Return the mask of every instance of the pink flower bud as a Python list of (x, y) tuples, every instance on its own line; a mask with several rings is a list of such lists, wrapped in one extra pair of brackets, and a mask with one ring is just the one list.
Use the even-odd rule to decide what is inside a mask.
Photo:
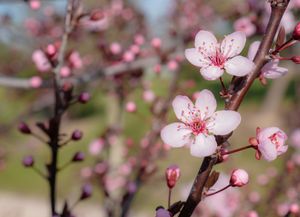
[(90, 94), (86, 92), (84, 92), (80, 94), (78, 98), (78, 102), (82, 103), (83, 104), (87, 103), (90, 99)]
[(83, 152), (76, 152), (73, 157), (72, 160), (74, 162), (80, 162), (84, 160), (85, 156)]
[(259, 216), (256, 211), (252, 211), (254, 210), (250, 211), (249, 211), (246, 216), (247, 217), (259, 217)]
[(161, 65), (160, 64), (156, 64), (154, 67), (154, 72), (158, 74), (161, 72)]
[(293, 32), (293, 36), (292, 36), (294, 40), (300, 40), (300, 21), (295, 27)]
[(160, 209), (159, 207), (156, 211), (156, 213), (155, 217), (171, 217), (171, 215), (169, 211), (165, 210), (165, 209), (160, 207)]
[(103, 12), (99, 10), (94, 10), (96, 11), (91, 12), (90, 16), (90, 20), (95, 21), (96, 21), (100, 20), (104, 18), (104, 13)]
[(31, 130), (28, 125), (24, 122), (21, 122), (18, 127), (19, 131), (24, 134), (31, 134)]
[(155, 100), (155, 95), (153, 91), (151, 90), (145, 90), (143, 93), (143, 97), (144, 101), (149, 103), (153, 102), (154, 98)]
[(294, 214), (300, 213), (299, 212), (299, 205), (295, 203), (294, 203), (290, 205), (290, 212)]
[(42, 72), (45, 72), (50, 70), (52, 66), (51, 65), (51, 64), (43, 51), (39, 50), (35, 50), (37, 51), (34, 51), (32, 55), (32, 59), (35, 64), (37, 69)]
[(100, 139), (95, 140), (90, 143), (89, 148), (89, 153), (92, 155), (98, 155), (102, 150), (104, 146), (104, 142), (103, 139), (100, 138)]
[(140, 52), (140, 47), (137, 45), (133, 45), (130, 47), (130, 51), (135, 55), (138, 55)]
[(248, 174), (245, 170), (241, 169), (237, 169), (233, 171), (231, 175), (230, 184), (233, 187), (241, 187), (245, 185), (249, 182), (249, 178)]
[(88, 198), (91, 197), (92, 193), (92, 186), (88, 184), (85, 184), (82, 188), (81, 197), (80, 195), (80, 200), (83, 200)]
[(83, 133), (79, 130), (75, 130), (72, 134), (71, 138), (73, 141), (77, 141), (81, 139), (83, 135)]
[(56, 54), (57, 50), (56, 46), (53, 44), (49, 44), (48, 46), (47, 44), (46, 50), (47, 51), (45, 51), (48, 56), (52, 57)]
[(34, 88), (38, 88), (42, 85), (42, 81), (41, 77), (37, 76), (33, 76), (29, 81), (31, 87)]
[(174, 187), (180, 176), (180, 170), (178, 166), (176, 165), (173, 165), (169, 166), (166, 170), (165, 174), (166, 176), (166, 180), (167, 184), (170, 189)]
[(294, 63), (299, 64), (300, 64), (300, 56), (293, 56), (291, 59)]
[(22, 162), (25, 167), (32, 167), (34, 164), (34, 158), (31, 156), (28, 156), (24, 157)]
[(173, 60), (170, 60), (167, 64), (168, 69), (171, 71), (176, 71), (178, 69), (178, 65), (177, 61)]
[(30, 0), (29, 3), (31, 9), (36, 10), (40, 8), (41, 4), (40, 0)]
[(300, 148), (300, 128), (299, 128), (295, 130), (291, 133), (290, 137), (291, 141), (291, 145), (295, 148), (298, 148), (296, 149)]
[(121, 45), (119, 43), (115, 42), (110, 45), (110, 50), (112, 54), (117, 55), (121, 53), (122, 49)]
[(125, 108), (127, 112), (128, 112), (132, 113), (136, 111), (137, 109), (135, 102), (131, 101), (126, 103), (126, 108)]
[(140, 46), (144, 44), (145, 40), (144, 36), (143, 36), (139, 34), (140, 35), (136, 35), (134, 38), (135, 45), (136, 44)]
[(128, 63), (133, 61), (135, 59), (135, 55), (130, 51), (126, 51), (123, 56), (123, 60)]
[(78, 69), (82, 67), (83, 65), (82, 60), (80, 56), (79, 52), (75, 51), (71, 53), (69, 57), (69, 61), (72, 67)]
[(60, 71), (60, 75), (65, 78), (70, 76), (71, 75), (71, 71), (69, 67), (67, 66), (63, 66)]
[(161, 39), (156, 37), (157, 38), (153, 38), (151, 42), (151, 46), (154, 48), (159, 49), (161, 46)]

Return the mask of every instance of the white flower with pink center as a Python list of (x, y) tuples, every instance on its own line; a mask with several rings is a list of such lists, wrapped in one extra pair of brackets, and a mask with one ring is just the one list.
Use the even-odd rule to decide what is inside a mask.
[(220, 44), (217, 40), (215, 36), (210, 32), (201, 30), (197, 34), (195, 38), (195, 48), (185, 49), (185, 56), (190, 63), (200, 68), (200, 72), (203, 77), (207, 80), (215, 80), (222, 76), (225, 70), (232, 75), (241, 77), (246, 75), (252, 71), (255, 66), (253, 62), (247, 58), (239, 55), (243, 49), (246, 42), (246, 38), (245, 33), (238, 31), (226, 36)]
[(268, 127), (270, 128), (259, 129), (257, 130), (257, 134), (256, 138), (258, 143), (258, 146), (257, 146), (259, 154), (262, 155), (265, 160), (270, 161), (274, 160), (280, 155), (286, 152), (288, 148), (288, 146), (284, 144), (287, 139), (287, 135), (280, 129), (276, 127)]
[(192, 156), (201, 157), (208, 156), (212, 154), (216, 151), (217, 145), (214, 135), (226, 135), (233, 131), (240, 124), (241, 118), (240, 113), (233, 111), (216, 111), (217, 104), (214, 96), (212, 92), (206, 89), (199, 92), (198, 97), (194, 105), (188, 97), (179, 95), (173, 100), (172, 105), (177, 118), (181, 121), (170, 124), (164, 127), (161, 131), (161, 137), (164, 143), (174, 147), (181, 147), (185, 145), (189, 145)]

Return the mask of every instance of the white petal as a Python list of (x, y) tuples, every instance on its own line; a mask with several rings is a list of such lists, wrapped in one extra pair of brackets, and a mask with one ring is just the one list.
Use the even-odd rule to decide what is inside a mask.
[(215, 112), (217, 105), (216, 99), (215, 98), (212, 92), (206, 89), (204, 89), (196, 96), (198, 97), (196, 100), (195, 107), (200, 110), (202, 120), (204, 120), (208, 117), (209, 117)]
[(205, 58), (200, 52), (198, 52), (196, 48), (189, 48), (191, 49), (186, 49), (185, 52), (185, 56), (188, 61), (192, 64), (196, 66), (201, 67), (207, 66), (210, 62), (207, 60)]
[(246, 75), (248, 74), (254, 69), (255, 65), (252, 61), (245, 57), (241, 56), (237, 56), (233, 58), (226, 61), (225, 66), (227, 73), (232, 75), (241, 77)]
[(254, 60), (254, 58), (257, 52), (260, 45), (260, 41), (255, 41), (249, 46), (248, 53), (248, 59), (253, 60)]
[(207, 127), (209, 131), (215, 135), (226, 135), (228, 134), (237, 128), (241, 121), (241, 117), (239, 113), (234, 111), (233, 111), (221, 110), (223, 111), (218, 111), (213, 114), (213, 115), (209, 120)]
[(200, 72), (201, 74), (204, 78), (204, 79), (209, 80), (215, 80), (222, 76), (224, 72), (225, 71), (221, 68), (216, 66), (211, 66), (207, 67), (201, 68)]
[(272, 142), (265, 140), (265, 141), (259, 144), (258, 147), (258, 148), (262, 155), (265, 160), (270, 161), (275, 160), (277, 157), (277, 151), (275, 146)]
[(210, 135), (211, 136), (206, 136), (203, 134), (198, 134), (200, 135), (196, 136), (194, 141), (191, 145), (190, 149), (191, 155), (198, 157), (203, 157), (211, 155), (216, 152), (217, 144), (214, 136)]
[(185, 125), (181, 123), (177, 122), (175, 123), (173, 123), (166, 126), (161, 130), (161, 138), (165, 144), (167, 144), (173, 147), (181, 147), (187, 144), (191, 141), (190, 138), (191, 130), (187, 129)]
[(192, 121), (193, 116), (191, 115), (191, 111), (194, 111), (194, 105), (190, 99), (186, 96), (179, 95), (177, 96), (176, 96), (172, 103), (173, 109), (177, 118), (181, 121), (185, 123)]
[(278, 66), (279, 60), (271, 60), (271, 61), (264, 65), (264, 66), (261, 71), (263, 76), (266, 78), (271, 79), (276, 79), (285, 75), (288, 71), (288, 69), (283, 67), (280, 67)]
[(266, 127), (268, 128), (264, 128), (260, 130), (257, 136), (257, 138), (259, 141), (270, 140), (269, 137), (278, 132), (281, 131), (278, 127)]
[(208, 54), (215, 53), (217, 45), (217, 40), (214, 35), (210, 32), (201, 30), (196, 34), (195, 41), (195, 45), (196, 49), (201, 50), (202, 53), (203, 51), (206, 55)]
[(228, 58), (233, 57), (239, 54), (240, 54), (244, 47), (246, 42), (246, 37), (245, 33), (241, 32), (240, 30), (229, 35), (224, 38), (221, 44), (221, 50), (222, 54)]

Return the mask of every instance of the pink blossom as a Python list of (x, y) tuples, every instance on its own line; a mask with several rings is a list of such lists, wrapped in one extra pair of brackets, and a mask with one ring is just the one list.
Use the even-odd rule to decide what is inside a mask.
[(185, 145), (189, 145), (192, 156), (202, 157), (211, 155), (216, 151), (217, 145), (214, 135), (225, 135), (233, 131), (240, 124), (241, 118), (240, 113), (233, 111), (215, 111), (217, 106), (216, 100), (212, 92), (206, 89), (201, 91), (196, 101), (195, 106), (188, 97), (179, 95), (173, 100), (172, 104), (176, 117), (182, 122), (175, 122), (164, 127), (161, 131), (161, 137), (163, 142), (173, 147), (181, 147)]
[(138, 55), (140, 52), (140, 47), (139, 46), (134, 44), (134, 46), (133, 44), (130, 48), (130, 50), (134, 55)]
[(295, 203), (294, 203), (290, 205), (290, 209), (291, 213), (294, 213), (295, 214), (299, 213), (299, 205)]
[(39, 71), (44, 72), (49, 71), (51, 69), (51, 65), (49, 61), (44, 52), (40, 50), (35, 50), (37, 51), (34, 51), (32, 55), (32, 59), (36, 66), (36, 67)]
[(143, 93), (143, 97), (144, 101), (150, 103), (154, 101), (155, 97), (155, 95), (153, 91), (151, 90), (145, 90)]
[(42, 85), (42, 81), (41, 77), (37, 76), (34, 76), (30, 78), (29, 82), (31, 87), (34, 88), (38, 88)]
[(233, 171), (231, 175), (230, 181), (230, 185), (234, 187), (241, 187), (245, 185), (249, 182), (249, 176), (247, 172), (245, 170), (241, 169), (237, 169)]
[(110, 45), (110, 50), (112, 54), (116, 55), (121, 53), (122, 49), (121, 45), (119, 43), (115, 42)]
[(80, 174), (82, 178), (87, 179), (91, 177), (92, 175), (92, 169), (89, 167), (85, 167), (81, 169)]
[(274, 160), (280, 155), (286, 152), (288, 148), (288, 146), (284, 144), (287, 139), (287, 135), (280, 129), (276, 127), (268, 127), (270, 128), (259, 129), (257, 133), (256, 138), (258, 142), (258, 152), (262, 155), (265, 160), (270, 161)]
[(80, 19), (80, 24), (81, 26), (89, 31), (99, 32), (105, 30), (109, 27), (110, 22), (108, 16), (104, 14), (104, 17), (103, 15), (102, 19), (95, 20), (89, 19), (91, 18), (87, 16)]
[(240, 18), (234, 22), (234, 28), (236, 31), (240, 31), (244, 32), (247, 37), (252, 36), (256, 31), (256, 26), (252, 23), (250, 18), (248, 17), (244, 17)]
[(296, 129), (292, 132), (290, 136), (291, 140), (291, 145), (296, 148), (300, 148), (300, 128), (299, 128), (297, 129)]
[(139, 35), (135, 35), (134, 40), (135, 44), (139, 45), (140, 46), (144, 44), (145, 43), (145, 39), (143, 35), (137, 34)]
[(134, 53), (130, 51), (126, 51), (123, 56), (123, 60), (126, 62), (132, 62), (135, 58), (135, 57)]
[(69, 67), (67, 66), (63, 66), (60, 70), (60, 75), (63, 77), (69, 77), (71, 75), (71, 71)]
[[(272, 60), (265, 64), (261, 70), (261, 75), (266, 78), (271, 79), (276, 79), (285, 75), (288, 71), (288, 69), (283, 67), (280, 67), (278, 66), (279, 60), (277, 59), (273, 60)], [(260, 43), (259, 41), (255, 41), (250, 45), (248, 53), (248, 58), (251, 60), (253, 60), (256, 54), (259, 47)]]
[(222, 76), (224, 72), (224, 68), (229, 74), (236, 76), (244, 76), (251, 72), (254, 67), (254, 63), (247, 58), (239, 55), (243, 49), (246, 42), (246, 38), (245, 33), (239, 31), (233, 33), (229, 35), (224, 38), (221, 44), (217, 42), (217, 40), (214, 35), (210, 32), (201, 30), (197, 34), (195, 38), (195, 48), (185, 49), (185, 56), (190, 63), (200, 68), (200, 72), (206, 80), (215, 80)]
[(253, 211), (249, 211), (246, 216), (247, 217), (259, 217), (258, 213), (256, 211), (252, 210)]
[(161, 72), (161, 65), (160, 64), (156, 64), (154, 67), (154, 72), (158, 74)]
[(135, 102), (131, 101), (129, 102), (127, 102), (126, 105), (126, 111), (131, 113), (136, 111), (137, 107), (136, 109), (136, 105)]
[(168, 69), (171, 71), (176, 71), (178, 69), (178, 65), (177, 61), (173, 60), (170, 60), (167, 64)]
[(103, 139), (99, 138), (101, 139), (97, 139), (93, 141), (89, 144), (89, 153), (92, 155), (98, 155), (102, 150), (104, 146), (104, 142)]
[(280, 216), (285, 216), (289, 211), (289, 205), (286, 203), (281, 203), (283, 204), (279, 204), (277, 207), (277, 214)]
[(77, 69), (81, 68), (83, 64), (79, 52), (75, 51), (71, 53), (69, 57), (69, 62), (71, 63), (72, 67), (76, 68)]
[(161, 43), (162, 43), (160, 38), (156, 37), (157, 38), (153, 38), (151, 41), (152, 48), (153, 47), (157, 49), (159, 49), (161, 47)]
[(29, 3), (31, 9), (36, 10), (40, 8), (41, 4), (40, 0), (30, 0)]

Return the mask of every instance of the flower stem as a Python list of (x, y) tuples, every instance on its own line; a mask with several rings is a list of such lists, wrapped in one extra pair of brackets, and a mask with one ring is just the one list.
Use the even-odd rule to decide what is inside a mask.
[(171, 200), (171, 196), (172, 190), (173, 189), (169, 188), (168, 197), (168, 208), (170, 208)]
[(226, 152), (221, 153), (221, 155), (226, 155), (238, 152), (249, 148), (254, 148), (254, 146), (253, 145), (250, 145), (246, 146), (236, 149)]
[(205, 196), (211, 196), (223, 191), (232, 186), (229, 184), (228, 185), (221, 189), (217, 191), (213, 192), (209, 194), (206, 193)]

